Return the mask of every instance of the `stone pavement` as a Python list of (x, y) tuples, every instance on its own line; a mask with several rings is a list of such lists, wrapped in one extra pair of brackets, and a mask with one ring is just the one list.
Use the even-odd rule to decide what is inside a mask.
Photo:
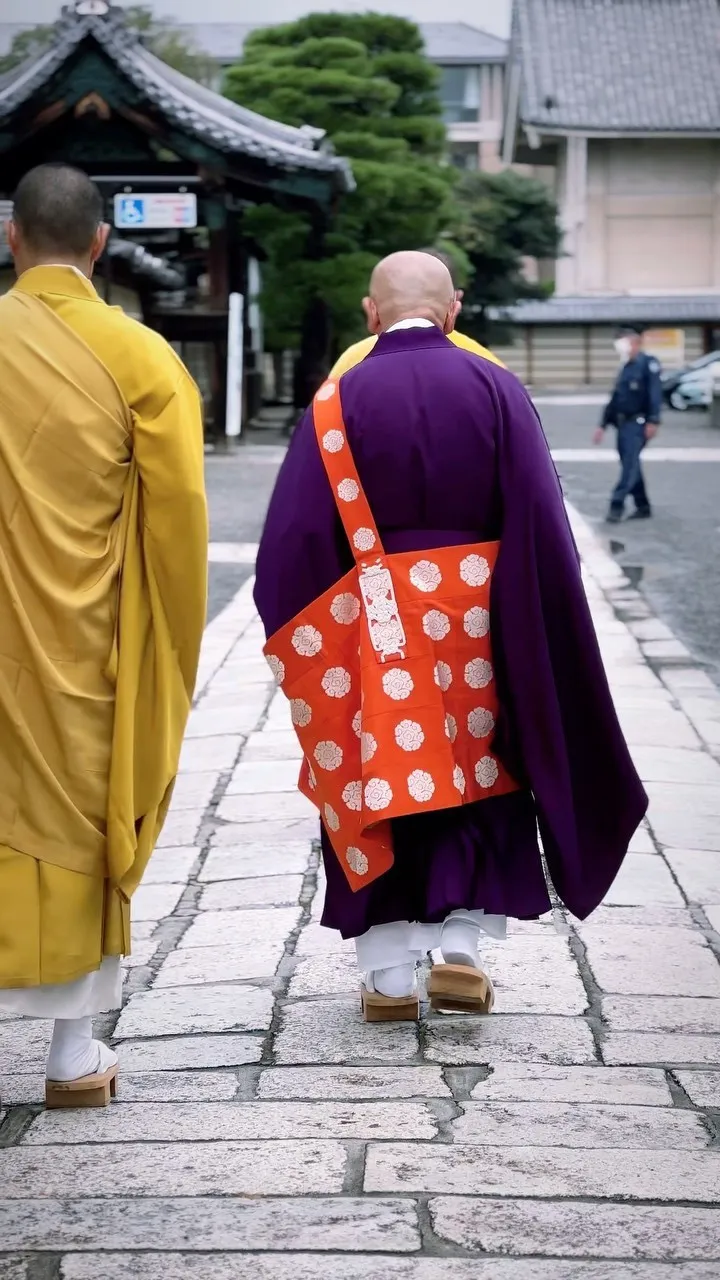
[(580, 925), (559, 907), (541, 921), (512, 924), (507, 943), (487, 945), (485, 954), (497, 986), (497, 1011), (488, 1020), (425, 1016), (420, 1025), (363, 1025), (352, 948), (319, 926), (322, 892), (313, 812), (294, 789), (299, 755), (282, 697), (269, 684), (248, 583), (207, 629), (200, 682), (171, 817), (135, 903), (135, 951), (128, 963), (125, 1008), (101, 1028), (119, 1044), (122, 1071), (118, 1102), (106, 1111), (44, 1113), (39, 1105), (48, 1025), (0, 1019), (0, 1278), (8, 1280), (305, 1280), (660, 1280), (667, 1275), (708, 1280), (720, 1270), (720, 693), (575, 516), (592, 606), (624, 726), (653, 803), (605, 905)]

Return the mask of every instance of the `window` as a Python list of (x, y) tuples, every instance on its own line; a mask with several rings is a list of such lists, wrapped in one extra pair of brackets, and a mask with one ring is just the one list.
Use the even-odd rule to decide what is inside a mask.
[(448, 150), (448, 154), (451, 164), (457, 168), (464, 170), (477, 170), (479, 167), (479, 151), (478, 144), (474, 142), (467, 143), (457, 142), (450, 145)]
[(471, 122), (478, 119), (480, 114), (480, 66), (441, 66), (440, 95), (445, 123)]

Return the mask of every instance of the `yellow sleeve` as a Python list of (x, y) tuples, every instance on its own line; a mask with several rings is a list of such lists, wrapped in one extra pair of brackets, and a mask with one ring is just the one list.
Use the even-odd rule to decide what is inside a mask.
[(501, 367), (505, 367), (502, 361), (488, 349), (481, 345), (471, 338), (454, 330), (449, 336), (452, 342), (457, 346), (463, 349), (471, 352)]
[(353, 367), (361, 362), (373, 348), (378, 339), (374, 336), (370, 336), (347, 348), (338, 359), (328, 375), (330, 379), (336, 380)]

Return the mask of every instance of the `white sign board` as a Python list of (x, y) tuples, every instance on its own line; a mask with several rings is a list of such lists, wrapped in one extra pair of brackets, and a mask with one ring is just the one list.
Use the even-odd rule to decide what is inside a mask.
[(244, 296), (238, 293), (231, 293), (229, 299), (227, 357), (226, 418), (225, 432), (227, 437), (235, 438), (240, 436), (242, 430), (243, 376)]
[(185, 228), (193, 228), (197, 226), (197, 199), (195, 193), (179, 193), (147, 193), (117, 194), (114, 198), (114, 224), (118, 229), (131, 230)]

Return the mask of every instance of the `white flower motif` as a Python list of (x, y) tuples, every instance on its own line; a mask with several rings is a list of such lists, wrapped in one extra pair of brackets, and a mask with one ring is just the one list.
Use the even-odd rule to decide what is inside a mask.
[(471, 688), (475, 689), (484, 688), (490, 683), (493, 678), (493, 669), (491, 663), (484, 659), (479, 658), (470, 661), (466, 666), (464, 676), (466, 684)]
[(338, 496), (343, 502), (354, 502), (359, 496), (360, 491), (357, 482), (351, 478), (347, 478), (339, 483), (337, 490)]
[(487, 789), (491, 788), (497, 780), (499, 773), (498, 765), (494, 758), (490, 756), (484, 756), (475, 766), (475, 777), (480, 786)]
[(435, 667), (434, 676), (435, 682), (443, 692), (447, 691), (452, 683), (453, 677), (452, 671), (449, 665), (444, 662), (438, 662)]
[(447, 713), (445, 720), (445, 731), (448, 738), (453, 743), (456, 739), (458, 730), (457, 719), (452, 715)]
[(476, 554), (470, 554), (461, 561), (459, 569), (461, 579), (468, 585), (475, 587), (482, 586), (488, 579), (490, 575), (490, 568), (487, 559)]
[(340, 767), (343, 759), (343, 753), (341, 748), (337, 744), (330, 740), (326, 740), (319, 743), (316, 747), (314, 753), (315, 760), (322, 769), (328, 771), (333, 771)]
[(330, 607), (331, 615), (338, 624), (348, 625), (356, 621), (359, 616), (361, 607), (359, 599), (351, 593), (341, 593), (334, 597)]
[(426, 738), (420, 724), (410, 719), (404, 719), (395, 726), (394, 734), (397, 745), (402, 749), (408, 752), (418, 750)]
[(317, 786), (317, 781), (316, 776), (312, 767), (308, 761), (308, 782), (311, 789), (315, 790)]
[(396, 701), (404, 700), (409, 697), (414, 687), (414, 683), (409, 672), (397, 668), (384, 673), (382, 677), (383, 690), (387, 696)]
[(454, 785), (459, 792), (464, 795), (466, 788), (466, 781), (464, 773), (462, 769), (459, 765), (456, 765), (453, 772), (453, 781)]
[(469, 731), (472, 737), (478, 739), (487, 737), (493, 732), (495, 725), (495, 720), (493, 715), (489, 710), (479, 707), (472, 710), (468, 715), (467, 722)]
[(468, 636), (472, 638), (480, 638), (486, 636), (489, 630), (490, 624), (490, 618), (489, 611), (481, 607), (477, 606), (467, 611), (464, 616), (464, 629)]
[(297, 698), (290, 701), (291, 718), (294, 725), (299, 728), (305, 728), (312, 721), (312, 710), (309, 704), (305, 700)]
[(361, 877), (367, 874), (369, 866), (367, 857), (358, 849), (353, 846), (349, 846), (346, 852), (346, 860), (351, 870)]
[(353, 536), (353, 543), (356, 549), (362, 552), (366, 552), (372, 549), (376, 541), (375, 535), (370, 528), (362, 527), (357, 530)]
[(376, 652), (392, 655), (398, 655), (405, 642), (405, 638), (402, 625), (396, 620), (385, 622), (372, 622), (370, 628), (371, 641)]
[(408, 789), (412, 798), (419, 802), (428, 802), (432, 797), (435, 790), (435, 785), (432, 776), (427, 772), (419, 769), (412, 772), (408, 778)]
[(333, 454), (341, 451), (344, 445), (345, 441), (344, 437), (341, 431), (337, 430), (329, 430), (323, 437), (322, 443), (324, 449), (328, 452)]
[(360, 811), (362, 806), (362, 784), (359, 780), (347, 784), (342, 793), (342, 798), (347, 808), (353, 811)]
[(334, 832), (338, 831), (340, 824), (340, 820), (335, 810), (328, 803), (324, 807), (324, 814), (327, 827)]
[(280, 658), (271, 654), (267, 654), (266, 660), (275, 680), (278, 685), (282, 685), (285, 678), (285, 666)]
[(324, 401), (330, 399), (333, 395), (337, 386), (333, 381), (328, 381), (318, 390), (316, 398), (319, 400)]
[(352, 724), (352, 730), (359, 738), (362, 731), (362, 715), (361, 711), (357, 711), (353, 717)]
[(438, 610), (430, 610), (425, 615), (423, 619), (423, 631), (430, 638), (435, 641), (439, 641), (443, 639), (448, 635), (451, 626), (450, 621), (446, 614)]
[(435, 591), (442, 581), (442, 576), (439, 567), (434, 563), (428, 560), (421, 560), (412, 567), (409, 575), (411, 584), (423, 592)]
[(342, 667), (338, 666), (327, 670), (322, 679), (322, 687), (327, 696), (331, 698), (343, 698), (349, 693), (351, 686), (351, 677), (349, 672)]
[(310, 625), (305, 625), (295, 629), (291, 639), (292, 646), (301, 657), (313, 657), (322, 649), (322, 635), (317, 629)]
[(372, 811), (378, 811), (387, 808), (392, 800), (393, 796), (392, 790), (388, 782), (382, 779), (374, 778), (369, 780), (365, 786), (364, 798), (366, 807)]
[(368, 732), (361, 732), (361, 760), (363, 764), (369, 762), (373, 757), (377, 750), (377, 742), (373, 735)]

